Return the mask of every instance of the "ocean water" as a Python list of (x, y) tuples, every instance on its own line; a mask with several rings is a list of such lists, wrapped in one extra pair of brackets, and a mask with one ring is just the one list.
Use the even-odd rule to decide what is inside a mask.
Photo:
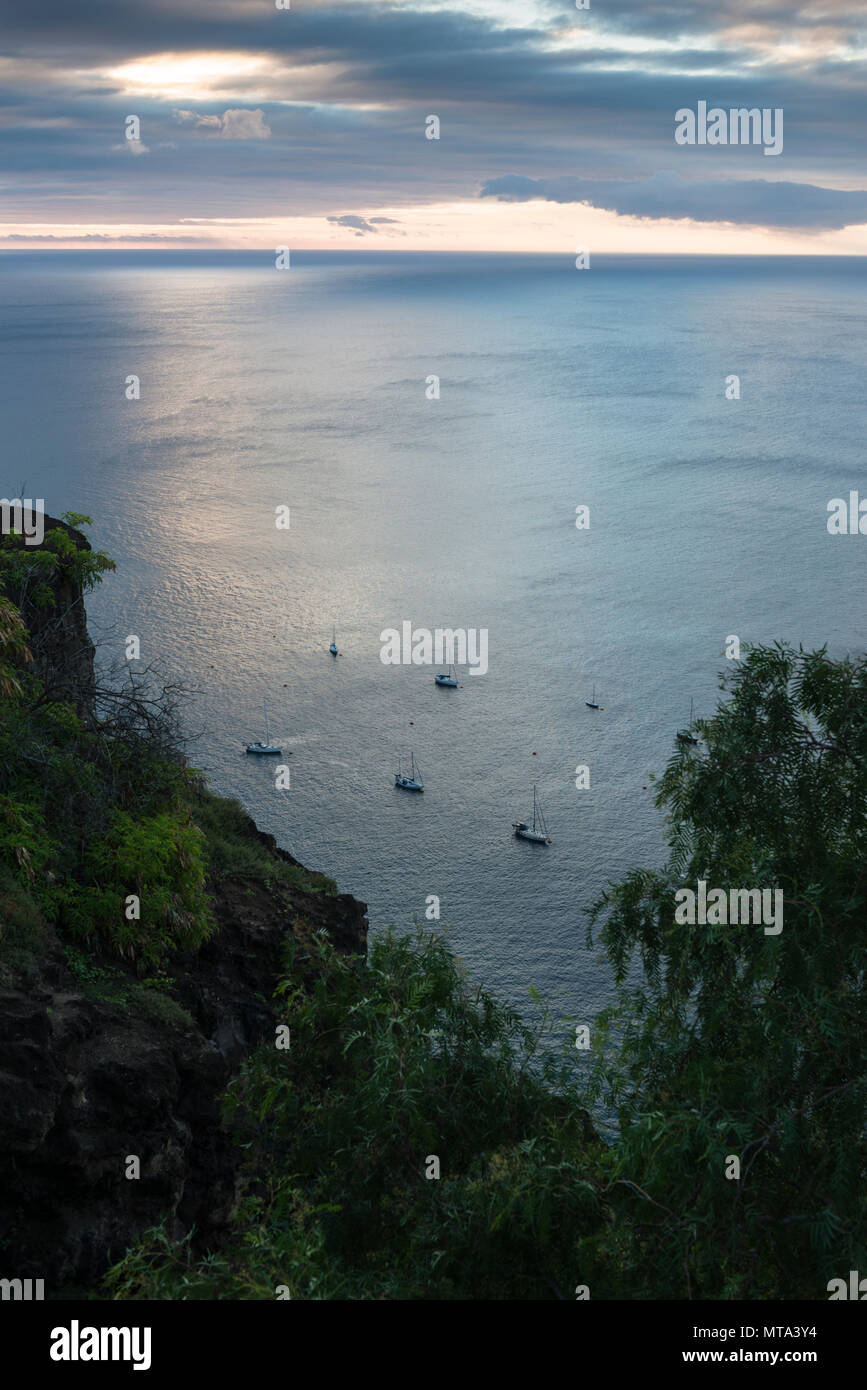
[[(0, 257), (0, 402), (4, 495), (44, 496), (47, 511), (82, 510), (95, 517), (91, 535), (119, 564), (87, 606), (105, 657), (122, 656), (126, 634), (138, 634), (144, 655), (196, 690), (186, 710), (194, 762), (297, 857), (367, 903), (373, 930), (422, 917), (431, 893), (472, 976), (522, 1007), (532, 984), (575, 1019), (588, 1018), (611, 997), (609, 967), (585, 942), (587, 904), (631, 866), (661, 864), (665, 840), (647, 774), (662, 771), (694, 697), (697, 716), (713, 712), (726, 638), (828, 645), (832, 655), (863, 648), (866, 537), (827, 534), (827, 501), (867, 487), (863, 444), (867, 422), (867, 277), (863, 260), (596, 258), (589, 272), (557, 258), (297, 254), (284, 273), (266, 255), (5, 254)], [(432, 668), (382, 664), (380, 632), (409, 619), (416, 627), (487, 628), (490, 670), (449, 691), (435, 687)], [(246, 757), (242, 744), (261, 735), (263, 698), (291, 769), (291, 789), (274, 789), (274, 761)], [(510, 823), (530, 813), (535, 782), (554, 842), (545, 849), (515, 840)], [(423, 797), (395, 790), (392, 771), (413, 750), (426, 778)], [(741, 400), (726, 400), (725, 377), (740, 376)], [(141, 400), (125, 399), (127, 375), (140, 376)], [(575, 529), (576, 506), (590, 507), (590, 529)], [(426, 399), (426, 378), (440, 376), (440, 400)], [(274, 526), (279, 505), (291, 507), (290, 529)], [(590, 789), (574, 786), (579, 764), (590, 767)], [(334, 622), (341, 656), (327, 654)], [(600, 712), (585, 708), (595, 681)]]

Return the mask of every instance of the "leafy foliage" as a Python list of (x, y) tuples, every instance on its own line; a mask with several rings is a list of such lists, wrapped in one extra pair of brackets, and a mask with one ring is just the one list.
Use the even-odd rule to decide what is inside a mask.
[(31, 895), (15, 876), (7, 872), (0, 872), (0, 959), (10, 964), (27, 975), (35, 973), (44, 943), (45, 933), (45, 921)]
[(264, 844), (244, 808), (234, 799), (215, 796), (202, 786), (198, 793), (195, 810), (196, 823), (206, 837), (209, 874), (216, 883), (228, 877), (259, 882), (269, 887), (277, 883), (295, 887), (306, 893), (336, 895), (338, 891), (336, 883), (325, 875), (313, 872), (275, 856)]
[[(104, 573), (115, 569), (115, 563), (107, 554), (80, 546), (64, 527), (53, 526), (46, 530), (42, 546), (26, 546), (14, 531), (0, 537), (0, 585), (20, 608), (25, 602), (38, 609), (50, 609), (57, 605), (58, 580), (67, 580), (73, 588), (84, 594), (100, 583)], [(91, 518), (82, 513), (66, 512), (60, 519), (74, 529), (91, 524)]]
[[(864, 931), (867, 869), (867, 661), (830, 661), (824, 650), (808, 654), (780, 645), (753, 648), (726, 683), (733, 693), (712, 719), (699, 724), (707, 752), (680, 748), (660, 782), (657, 804), (668, 812), (672, 857), (665, 873), (634, 872), (597, 902), (592, 913), (622, 988), (618, 1006), (604, 1019), (609, 1049), (597, 1072), (596, 1093), (620, 1108), (615, 1195), (626, 1235), (622, 1257), (632, 1271), (652, 1265), (657, 1294), (668, 1297), (820, 1297), (829, 1278), (865, 1262), (865, 965)], [(674, 890), (701, 880), (721, 889), (780, 886), (785, 894), (782, 934), (766, 935), (759, 924), (691, 926), (674, 921)], [(726, 1156), (740, 1157), (741, 1180), (725, 1178)], [(640, 962), (642, 984), (628, 983)]]
[[(323, 939), (303, 967), (295, 960), (279, 991), (292, 1042), (288, 1051), (265, 1044), (229, 1089), (226, 1115), (247, 1155), (247, 1177), (231, 1247), (201, 1258), (189, 1244), (179, 1248), (157, 1230), (111, 1272), (106, 1288), (115, 1297), (203, 1298), (210, 1297), (273, 1298), (276, 1285), (287, 1284), (293, 1298), (568, 1298), (590, 1237), (603, 1223), (595, 1173), (605, 1161), (604, 1146), (591, 1135), (567, 1064), (538, 1054), (542, 1028), (533, 1031), (481, 990), (471, 990), (444, 940), (419, 930), (415, 938), (386, 934), (372, 945), (369, 962), (338, 956)], [(424, 1176), (429, 1156), (439, 1155), (443, 1168), (438, 1181)]]
[(26, 640), (26, 630), (16, 607), (5, 597), (0, 596), (0, 699), (21, 694), (21, 685), (16, 669), (26, 661), (31, 659)]
[[(178, 745), (175, 713), (169, 702), (151, 699), (132, 681), (128, 690), (94, 690), (84, 709), (52, 697), (43, 680), (28, 669), (27, 634), (18, 607), (7, 597), (0, 598), (0, 877), (26, 895), (34, 910), (72, 939), (105, 945), (146, 967), (157, 965), (172, 949), (196, 947), (215, 930), (207, 887), (206, 840), (192, 819), (197, 780), (185, 764)], [(53, 605), (61, 578), (69, 579), (74, 594), (93, 585), (114, 564), (102, 553), (82, 550), (64, 528), (47, 530), (43, 549), (25, 549), (14, 535), (4, 537), (0, 549), (0, 589), (18, 593), (31, 609)], [(131, 894), (140, 898), (142, 920), (128, 920), (124, 905)], [(88, 518), (68, 513), (69, 524), (83, 524)]]
[[(72, 938), (100, 938), (123, 954), (146, 963), (157, 963), (167, 950), (198, 945), (214, 930), (206, 884), (205, 839), (192, 820), (192, 780), (185, 766), (151, 750), (135, 730), (118, 724), (88, 731), (71, 706), (58, 702), (40, 704), (38, 682), (22, 675), (22, 694), (0, 701), (0, 868), (29, 891), (41, 911)], [(124, 904), (129, 894), (140, 897), (142, 921), (127, 921)]]

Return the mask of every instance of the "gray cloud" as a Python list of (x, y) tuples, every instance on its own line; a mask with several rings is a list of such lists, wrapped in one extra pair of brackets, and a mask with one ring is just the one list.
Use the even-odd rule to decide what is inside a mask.
[(342, 227), (357, 229), (360, 233), (369, 232), (375, 232), (375, 229), (367, 219), (357, 215), (344, 215), (340, 216), (328, 216), (328, 222)]
[(376, 233), (376, 224), (397, 223), (398, 219), (386, 217), (373, 217), (368, 219), (358, 215), (349, 214), (338, 216), (331, 216), (327, 217), (328, 222), (342, 227), (355, 229), (357, 234)]
[(660, 173), (643, 180), (590, 180), (569, 177), (537, 179), (511, 174), (486, 181), (479, 195), (505, 202), (524, 202), (540, 198), (548, 202), (583, 204), (639, 218), (724, 222), (817, 230), (829, 230), (867, 223), (867, 190), (845, 191), (783, 181), (743, 180), (688, 181), (675, 173)]

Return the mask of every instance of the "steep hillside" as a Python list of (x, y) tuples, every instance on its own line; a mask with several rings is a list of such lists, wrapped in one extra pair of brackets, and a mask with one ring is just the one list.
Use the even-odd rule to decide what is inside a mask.
[[(0, 702), (0, 1212), (4, 1270), (46, 1279), (48, 1290), (91, 1283), (148, 1227), (161, 1220), (180, 1235), (195, 1226), (198, 1241), (213, 1239), (233, 1208), (239, 1153), (221, 1126), (219, 1096), (243, 1059), (276, 1028), (273, 996), (291, 948), (299, 966), (315, 933), (323, 933), (341, 953), (366, 951), (365, 907), (279, 849), (234, 803), (214, 797), (167, 743), (168, 724), (141, 696), (105, 709), (94, 673), (94, 648), (85, 623), (84, 589), (109, 567), (74, 526), (47, 517), (45, 541), (37, 550), (6, 536), (0, 556), (1, 593), (17, 610), (26, 630), (26, 651), (15, 632), (16, 612), (5, 607), (5, 682)], [(141, 898), (141, 922), (128, 923), (125, 906), (129, 893)], [(140, 1178), (127, 1177), (131, 1155), (140, 1159)]]

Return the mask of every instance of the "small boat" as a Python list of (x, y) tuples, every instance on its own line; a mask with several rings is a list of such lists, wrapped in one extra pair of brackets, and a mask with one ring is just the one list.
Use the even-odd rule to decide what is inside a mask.
[(437, 684), (445, 687), (458, 688), (458, 682), (454, 665), (450, 665), (447, 674), (437, 673), (434, 678)]
[(513, 823), (513, 828), (517, 836), (535, 843), (548, 844), (553, 843), (548, 834), (547, 828), (541, 808), (537, 802), (536, 787), (534, 784), (533, 793), (533, 822), (531, 827), (526, 822), (520, 821)]
[(595, 683), (594, 683), (591, 701), (585, 701), (585, 705), (590, 708), (597, 710), (601, 709), (601, 706), (595, 702)]
[(332, 643), (330, 644), (329, 649), (330, 654), (334, 657), (338, 657), (338, 649), (336, 643), (336, 624), (333, 630)]
[[(685, 744), (696, 746), (699, 740), (686, 729), (677, 732), (677, 740)], [(691, 728), (694, 722), (694, 700), (691, 698), (689, 727)]]
[(278, 755), (282, 753), (282, 746), (271, 744), (267, 712), (267, 702), (264, 702), (265, 734), (265, 742), (256, 742), (246, 745), (246, 752), (250, 754), (269, 755), (274, 754)]
[(415, 768), (414, 759), (414, 753), (411, 756), (411, 775), (406, 775), (402, 773), (400, 759), (398, 770), (394, 775), (396, 787), (410, 791), (419, 792), (424, 792), (424, 786), (420, 771)]

